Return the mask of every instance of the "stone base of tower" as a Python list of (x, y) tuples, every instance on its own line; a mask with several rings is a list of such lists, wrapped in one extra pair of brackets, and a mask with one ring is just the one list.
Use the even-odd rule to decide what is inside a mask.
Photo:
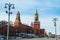
[(37, 22), (32, 23), (31, 26), (33, 28), (34, 32), (34, 34), (38, 35), (39, 33), (40, 35), (40, 22), (37, 21)]
[(40, 30), (34, 29), (34, 34), (39, 35), (40, 34)]
[(35, 22), (31, 23), (31, 27), (33, 28), (34, 32), (34, 34), (39, 35), (45, 35), (45, 29), (41, 29), (40, 26), (40, 22), (36, 21), (38, 22)]
[(20, 25), (20, 23), (17, 19), (14, 23), (14, 27), (19, 27)]

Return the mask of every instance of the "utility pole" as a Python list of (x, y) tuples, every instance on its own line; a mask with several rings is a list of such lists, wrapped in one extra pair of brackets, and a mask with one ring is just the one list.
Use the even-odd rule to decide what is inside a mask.
[(7, 40), (9, 40), (9, 33), (10, 21), (10, 14), (12, 14), (12, 12), (10, 12), (12, 6), (12, 9), (14, 9), (14, 4), (6, 3), (5, 6), (5, 8), (8, 8), (8, 11), (5, 12), (8, 14), (8, 22), (7, 33)]
[(57, 40), (57, 32), (56, 23), (58, 20), (58, 18), (53, 18), (53, 20), (55, 28), (55, 39)]

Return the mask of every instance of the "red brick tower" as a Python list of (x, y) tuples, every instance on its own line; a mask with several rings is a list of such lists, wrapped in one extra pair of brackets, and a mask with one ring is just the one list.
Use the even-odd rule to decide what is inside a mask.
[(34, 34), (40, 34), (40, 23), (38, 18), (38, 14), (37, 9), (34, 17), (34, 21), (31, 25), (34, 30)]
[(16, 19), (14, 23), (14, 27), (19, 27), (21, 23), (20, 16), (19, 10), (18, 13), (16, 15)]

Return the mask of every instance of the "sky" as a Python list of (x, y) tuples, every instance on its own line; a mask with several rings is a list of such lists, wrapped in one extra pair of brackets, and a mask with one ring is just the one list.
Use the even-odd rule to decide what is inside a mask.
[(60, 28), (60, 0), (0, 0), (0, 22), (2, 20), (6, 20), (7, 22), (8, 18), (8, 15), (4, 12), (7, 10), (9, 10), (4, 8), (5, 7), (5, 3), (9, 3), (14, 4), (15, 9), (11, 9), (11, 12), (14, 14), (11, 14), (10, 19), (13, 23), (14, 22), (16, 17), (16, 14), (19, 10), (20, 13), (21, 21), (23, 24), (30, 25), (32, 21), (33, 23), (34, 21), (34, 16), (36, 9), (37, 9), (39, 16), (40, 26), (41, 24), (40, 28), (43, 29), (44, 28), (47, 33), (50, 32), (52, 32), (54, 34), (55, 33), (55, 29), (54, 24), (52, 20), (54, 19), (52, 18), (58, 18), (57, 25), (57, 34), (60, 34), (60, 30), (59, 32)]

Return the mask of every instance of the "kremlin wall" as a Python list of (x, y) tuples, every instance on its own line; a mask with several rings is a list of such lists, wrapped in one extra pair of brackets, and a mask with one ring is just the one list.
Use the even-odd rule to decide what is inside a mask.
[[(9, 34), (10, 36), (15, 35), (19, 35), (19, 33), (26, 33), (30, 34), (43, 35), (47, 35), (45, 31), (45, 29), (41, 29), (40, 26), (41, 28), (39, 18), (37, 10), (36, 11), (34, 17), (34, 21), (35, 22), (31, 23), (30, 27), (29, 25), (22, 24), (20, 17), (20, 15), (19, 11), (17, 12), (15, 21), (14, 22), (13, 27), (11, 24), (9, 30)], [(0, 35), (7, 35), (7, 29), (8, 25), (4, 23), (3, 22), (1, 26), (0, 24)]]

